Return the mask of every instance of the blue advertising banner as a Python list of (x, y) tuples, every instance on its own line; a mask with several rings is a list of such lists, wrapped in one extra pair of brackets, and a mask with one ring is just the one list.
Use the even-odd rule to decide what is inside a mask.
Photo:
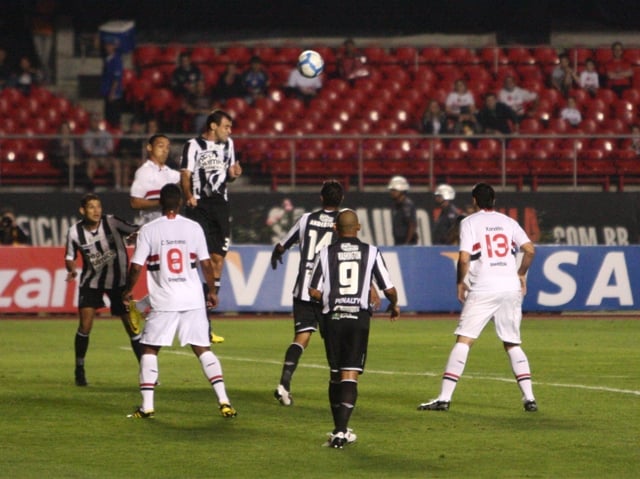
[[(578, 311), (633, 310), (640, 309), (640, 269), (634, 266), (640, 263), (640, 247), (580, 247), (538, 246), (536, 257), (529, 273), (528, 290), (523, 306), (526, 311)], [(222, 281), (220, 311), (268, 311), (281, 312), (290, 311), (292, 306), (291, 294), (297, 273), (299, 254), (295, 249), (285, 254), (283, 263), (275, 271), (270, 268), (271, 247), (262, 246), (237, 246), (228, 254)], [(381, 248), (392, 278), (399, 293), (399, 304), (403, 310), (419, 312), (459, 312), (460, 305), (456, 298), (456, 263), (458, 255), (456, 247), (416, 247), (387, 247)]]

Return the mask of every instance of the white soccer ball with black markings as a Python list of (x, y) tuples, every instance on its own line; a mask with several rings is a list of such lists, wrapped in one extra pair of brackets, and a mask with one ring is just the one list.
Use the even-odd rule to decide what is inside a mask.
[(314, 78), (321, 74), (324, 68), (324, 61), (321, 55), (317, 52), (313, 50), (306, 50), (301, 53), (298, 59), (297, 67), (302, 75), (308, 78)]

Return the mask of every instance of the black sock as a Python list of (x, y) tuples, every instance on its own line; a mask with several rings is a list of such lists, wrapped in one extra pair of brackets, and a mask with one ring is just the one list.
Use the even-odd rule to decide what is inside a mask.
[(341, 393), (339, 409), (338, 408), (335, 424), (335, 429), (334, 434), (341, 431), (346, 433), (349, 420), (355, 406), (357, 398), (357, 381), (342, 381), (340, 384)]
[(340, 407), (340, 395), (341, 389), (339, 380), (335, 380), (331, 379), (329, 383), (328, 392), (330, 404), (334, 424), (334, 428), (337, 423), (338, 419), (338, 414)]
[(75, 337), (75, 348), (76, 366), (84, 366), (84, 360), (88, 349), (89, 343), (89, 336), (81, 333), (77, 330)]
[(299, 362), (300, 358), (305, 349), (298, 343), (291, 343), (286, 352), (281, 376), (280, 382), (288, 392), (290, 389), (290, 382)]

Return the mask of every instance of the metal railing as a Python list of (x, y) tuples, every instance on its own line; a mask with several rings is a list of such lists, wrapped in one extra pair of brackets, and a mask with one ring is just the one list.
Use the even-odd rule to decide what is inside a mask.
[[(474, 183), (484, 175), (479, 171), (476, 178), (469, 170), (458, 176), (455, 171), (442, 175), (438, 166), (448, 160), (439, 152), (452, 149), (451, 145), (456, 139), (463, 158), (483, 139), (496, 140), (501, 147), (490, 155), (492, 159), (499, 160), (500, 170), (498, 177), (491, 177), (503, 188), (509, 186), (512, 179), (509, 174), (508, 163), (517, 161), (527, 164), (527, 154), (523, 153), (514, 159), (508, 157), (510, 141), (517, 139), (531, 139), (531, 148), (536, 148), (536, 141), (541, 139), (572, 140), (573, 164), (571, 173), (557, 174), (559, 183), (574, 191), (583, 184), (593, 184), (588, 172), (580, 171), (579, 152), (586, 142), (596, 139), (611, 140), (611, 148), (604, 151), (615, 166), (615, 154), (623, 140), (630, 140), (632, 135), (592, 134), (515, 134), (506, 136), (486, 135), (461, 136), (457, 135), (325, 135), (298, 136), (284, 135), (237, 135), (233, 137), (236, 143), (236, 155), (240, 162), (260, 166), (260, 172), (252, 171), (253, 177), (249, 177), (249, 182), (261, 183), (277, 175), (280, 182), (294, 188), (308, 180), (316, 181), (322, 171), (300, 174), (298, 167), (300, 147), (308, 140), (326, 140), (326, 148), (336, 148), (335, 143), (340, 140), (352, 140), (357, 143), (357, 148), (343, 165), (355, 165), (355, 174), (344, 173), (352, 185), (362, 191), (368, 186), (385, 182), (384, 178), (397, 174), (409, 176), (417, 183), (434, 188), (437, 182), (447, 179), (457, 183)], [(29, 185), (29, 178), (37, 179), (39, 162), (51, 166), (53, 142), (60, 139), (60, 135), (1, 135), (0, 140), (0, 185)], [(386, 150), (382, 148), (374, 153), (375, 160), (370, 160), (366, 148), (372, 139), (382, 143), (401, 140), (407, 159), (413, 162), (423, 174), (416, 175), (410, 170), (394, 169), (393, 160), (383, 161), (389, 170), (368, 171), (370, 161), (378, 162), (384, 159)], [(76, 187), (76, 163), (80, 160), (81, 167), (87, 167), (82, 161), (86, 158), (80, 146), (84, 135), (68, 135), (71, 142), (66, 163), (68, 167), (66, 181), (62, 177), (61, 164), (52, 165), (60, 169), (60, 177), (40, 179), (39, 183), (71, 189)], [(283, 174), (281, 169), (276, 174), (269, 168), (273, 163), (273, 151), (267, 150), (259, 157), (250, 157), (251, 143), (262, 139), (280, 146), (286, 144), (287, 155), (279, 161), (288, 161), (288, 174)], [(194, 135), (182, 134), (168, 134), (172, 141), (172, 154), (170, 160), (175, 168), (179, 166), (182, 143)], [(140, 141), (140, 155), (137, 159), (140, 164), (146, 157), (146, 146), (148, 135), (124, 135), (114, 135), (115, 145), (126, 139)], [(13, 173), (24, 167), (24, 176), (21, 181), (15, 181), (15, 175), (7, 176), (9, 162), (13, 164)], [(328, 162), (323, 151), (317, 151), (318, 159)], [(554, 152), (549, 151), (550, 168), (553, 164)], [(116, 146), (114, 157), (119, 159), (119, 152)], [(276, 183), (272, 182), (272, 187), (277, 188)], [(473, 164), (467, 163), (468, 167), (473, 168)], [(427, 165), (416, 163), (426, 161)]]

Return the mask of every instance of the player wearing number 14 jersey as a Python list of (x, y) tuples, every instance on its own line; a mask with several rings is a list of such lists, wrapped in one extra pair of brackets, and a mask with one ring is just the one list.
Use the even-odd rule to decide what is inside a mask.
[(320, 321), (322, 316), (320, 303), (312, 300), (309, 295), (308, 290), (311, 270), (316, 256), (321, 249), (333, 242), (335, 232), (334, 225), (338, 210), (343, 198), (343, 189), (340, 183), (334, 180), (325, 181), (321, 190), (322, 209), (309, 213), (304, 214), (290, 230), (282, 242), (275, 245), (271, 259), (271, 266), (275, 270), (278, 262), (282, 263), (282, 255), (295, 244), (299, 242), (300, 256), (298, 274), (293, 292), (294, 338), (286, 352), (280, 382), (274, 394), (281, 404), (287, 406), (292, 405), (292, 398), (290, 392), (290, 383), (301, 356), (309, 343), (312, 333), (322, 326)]
[[(458, 381), (463, 373), (470, 349), (489, 321), (493, 319), (497, 335), (502, 342), (509, 358), (514, 375), (521, 391), (525, 411), (534, 412), (538, 408), (533, 394), (530, 367), (527, 357), (521, 347), (520, 326), (522, 315), (522, 301), (526, 291), (526, 275), (535, 255), (534, 245), (516, 221), (494, 210), (495, 192), (489, 184), (479, 183), (472, 190), (473, 201), (478, 211), (462, 220), (460, 227), (460, 249), (457, 270), (457, 298), (463, 305), (459, 322), (455, 333), (457, 340), (450, 354), (443, 376), (440, 394), (437, 399), (419, 405), (418, 410), (448, 410), (452, 396)], [(521, 263), (517, 264), (516, 254), (519, 250), (523, 252)]]

